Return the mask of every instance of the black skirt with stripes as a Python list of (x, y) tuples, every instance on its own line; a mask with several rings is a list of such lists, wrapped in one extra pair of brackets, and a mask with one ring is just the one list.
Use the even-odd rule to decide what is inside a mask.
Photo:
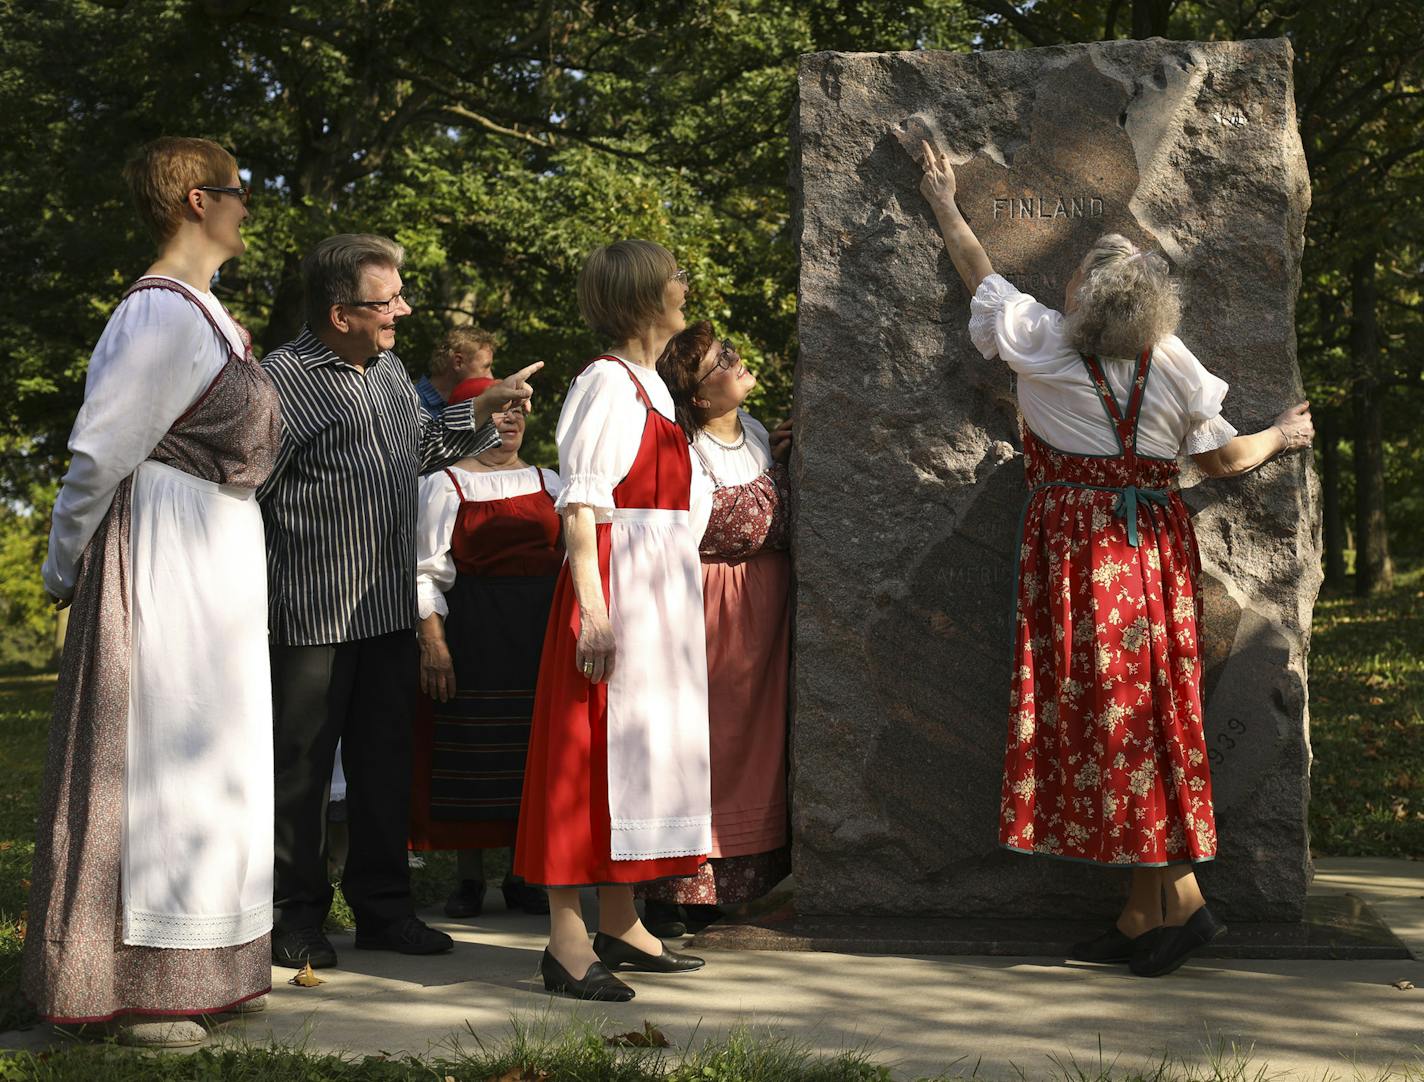
[(482, 577), (461, 574), (446, 595), (449, 611), (444, 627), (455, 670), (457, 694), (450, 702), (434, 704), (429, 801), (429, 817), (436, 822), (514, 822), (518, 818), (540, 655), (557, 576)]

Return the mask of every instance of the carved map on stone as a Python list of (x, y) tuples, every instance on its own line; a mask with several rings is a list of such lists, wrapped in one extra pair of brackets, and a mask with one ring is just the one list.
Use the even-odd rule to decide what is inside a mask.
[[(960, 205), (1000, 274), (1054, 308), (1083, 252), (1105, 231), (1165, 252), (1183, 286), (1183, 341), (1231, 387), (1223, 414), (1242, 432), (1255, 431), (1302, 397), (1292, 322), (1309, 188), (1293, 113), (1289, 46), (1283, 41), (1199, 44), (1152, 40), (993, 53), (818, 54), (803, 58), (794, 128), (801, 266), (795, 448), (797, 577), (793, 815), (799, 911), (1044, 917), (1116, 912), (1124, 874), (1004, 852), (997, 847), (997, 815), (1007, 713), (1016, 525), (1025, 494), (1018, 418), (1007, 366), (981, 358), (968, 339), (968, 296), (951, 265), (919, 188), (918, 140), (933, 132), (955, 160)], [(1240, 480), (1207, 481), (1188, 466), (1181, 480), (1203, 550), (1207, 669), (1202, 682), (1222, 853), (1201, 871), (1203, 886), (1228, 919), (1297, 919), (1310, 873), (1305, 823), (1309, 760), (1304, 657), (1319, 571), (1314, 482), (1307, 456), (1292, 455)]]

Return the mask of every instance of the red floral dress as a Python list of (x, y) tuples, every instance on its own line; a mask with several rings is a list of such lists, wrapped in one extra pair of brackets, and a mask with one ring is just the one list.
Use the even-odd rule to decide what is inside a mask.
[(1201, 563), (1188, 511), (1173, 485), (1178, 463), (1136, 453), (1136, 426), (1151, 365), (1151, 350), (1140, 355), (1125, 415), (1094, 357), (1083, 359), (1119, 441), (1119, 456), (1061, 453), (1024, 428), (1027, 481), (1031, 489), (1022, 520), (1017, 587), (1015, 663), (1001, 805), (1000, 842), (1009, 849), (1104, 864), (1146, 866), (1212, 859), (1217, 849), (1200, 695), (1199, 600), (1195, 586)]

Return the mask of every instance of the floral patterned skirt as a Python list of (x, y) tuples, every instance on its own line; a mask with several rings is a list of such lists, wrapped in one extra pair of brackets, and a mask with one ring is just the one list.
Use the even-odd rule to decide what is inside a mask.
[(1011, 706), (1001, 803), (1000, 842), (1009, 849), (1111, 865), (1152, 866), (1212, 859), (1217, 845), (1200, 694), (1199, 607), (1195, 579), (1199, 564), (1188, 512), (1175, 490), (1162, 505), (1144, 501), (1135, 507), (1139, 544), (1130, 545), (1124, 521), (1115, 514), (1120, 494), (1112, 489), (1075, 487), (1051, 479), (1028, 499), (1021, 536)]
[(635, 892), (644, 899), (682, 905), (734, 905), (763, 897), (790, 873), (790, 846), (782, 846), (773, 850), (749, 855), (710, 858), (693, 877), (663, 880), (641, 886)]

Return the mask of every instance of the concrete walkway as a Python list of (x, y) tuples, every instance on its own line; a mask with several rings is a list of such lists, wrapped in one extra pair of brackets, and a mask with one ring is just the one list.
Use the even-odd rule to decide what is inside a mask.
[[(627, 1004), (586, 1004), (546, 995), (536, 972), (546, 930), (542, 919), (504, 913), (497, 890), (491, 892), (492, 911), (474, 923), (425, 916), (458, 939), (454, 953), (427, 959), (354, 950), (349, 936), (333, 937), (342, 966), (319, 973), (327, 982), (312, 990), (290, 986), (291, 970), (275, 970), (269, 1011), (222, 1027), (227, 1040), (267, 1041), (349, 1053), (448, 1054), (453, 1039), (473, 1047), (471, 1031), (486, 1039), (509, 1035), (511, 1017), (556, 1028), (570, 1016), (594, 1020), (608, 1034), (640, 1028), (646, 1019), (663, 1030), (675, 1045), (720, 1034), (741, 1023), (773, 1027), (824, 1053), (862, 1047), (905, 1078), (951, 1070), (991, 1078), (1056, 1075), (1053, 1059), (1076, 1062), (1095, 1077), (1101, 1057), (1123, 1070), (1155, 1064), (1165, 1054), (1198, 1063), (1242, 1053), (1270, 1075), (1375, 1079), (1390, 1071), (1424, 1070), (1424, 864), (1375, 858), (1319, 861), (1315, 892), (1352, 893), (1368, 901), (1416, 955), (1413, 961), (1197, 961), (1164, 980), (1135, 979), (1124, 969), (1041, 960), (839, 955), (821, 953), (709, 952), (706, 969), (683, 977), (632, 975), (638, 998)], [(0, 1035), (0, 1047), (40, 1047), (53, 1038), (43, 1028)], [(1392, 987), (1400, 979), (1418, 983), (1418, 991)]]

